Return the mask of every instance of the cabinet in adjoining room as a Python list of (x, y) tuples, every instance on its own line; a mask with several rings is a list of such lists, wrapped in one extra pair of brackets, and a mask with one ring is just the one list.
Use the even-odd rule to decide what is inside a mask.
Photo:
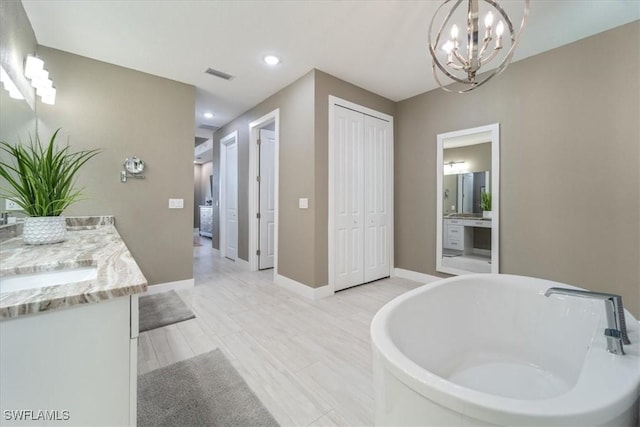
[(200, 205), (199, 208), (199, 236), (213, 237), (213, 206), (204, 206)]

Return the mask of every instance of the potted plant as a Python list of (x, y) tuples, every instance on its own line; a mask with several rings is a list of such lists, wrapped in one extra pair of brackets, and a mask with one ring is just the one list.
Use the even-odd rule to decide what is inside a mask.
[(72, 152), (68, 145), (62, 148), (56, 147), (56, 137), (61, 129), (57, 129), (53, 134), (46, 146), (42, 145), (38, 136), (27, 145), (19, 143), (13, 145), (0, 140), (0, 176), (5, 179), (9, 188), (2, 188), (2, 196), (16, 203), (29, 216), (24, 220), (23, 239), (26, 244), (48, 244), (64, 241), (66, 237), (66, 220), (61, 214), (70, 205), (81, 198), (81, 190), (74, 188), (76, 174), (86, 162), (99, 153), (97, 149)]
[(491, 192), (482, 192), (481, 195), (481, 200), (480, 207), (483, 211), (483, 217), (486, 218), (491, 218), (492, 202)]

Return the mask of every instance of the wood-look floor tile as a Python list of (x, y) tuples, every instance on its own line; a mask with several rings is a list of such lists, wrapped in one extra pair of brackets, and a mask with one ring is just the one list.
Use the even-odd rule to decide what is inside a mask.
[(373, 426), (374, 406), (371, 342), (369, 328), (371, 320), (379, 308), (396, 296), (422, 284), (405, 279), (391, 278), (338, 292), (333, 296), (316, 301), (306, 299), (273, 283), (273, 270), (248, 272), (243, 264), (221, 258), (218, 251), (211, 248), (209, 239), (201, 238), (203, 246), (194, 248), (194, 288), (178, 292), (196, 315), (194, 319), (139, 334), (138, 370), (141, 374), (219, 347), (281, 426)]

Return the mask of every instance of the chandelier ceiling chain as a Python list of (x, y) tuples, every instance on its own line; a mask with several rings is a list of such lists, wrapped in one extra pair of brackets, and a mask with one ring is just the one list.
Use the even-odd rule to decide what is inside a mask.
[[(459, 37), (460, 33), (459, 25), (453, 24), (449, 27), (450, 40), (443, 36), (445, 29), (453, 20), (453, 15), (464, 0), (445, 0), (437, 10), (431, 21), (429, 29), (429, 51), (433, 59), (432, 67), (433, 75), (440, 87), (446, 91), (464, 93), (475, 89), (503, 71), (511, 61), (514, 51), (526, 22), (529, 11), (530, 0), (524, 0), (524, 11), (522, 21), (517, 34), (514, 28), (513, 22), (497, 1), (491, 0), (466, 0), (468, 6), (466, 16), (466, 33), (461, 41)], [(501, 60), (492, 71), (477, 79), (483, 65), (492, 66), (492, 62), (504, 48), (503, 36), (508, 35), (508, 50)], [(451, 2), (455, 2), (443, 20), (433, 39), (434, 24), (442, 9)], [(484, 34), (480, 39), (480, 7), (483, 3), (488, 5), (492, 9), (487, 12), (484, 18)], [(453, 90), (445, 86), (451, 83), (459, 83), (465, 86), (462, 90)], [(438, 71), (451, 81), (443, 83)], [(438, 48), (446, 54), (438, 57)], [(494, 21), (497, 16), (498, 23), (494, 26)], [(444, 37), (445, 43), (440, 42)]]

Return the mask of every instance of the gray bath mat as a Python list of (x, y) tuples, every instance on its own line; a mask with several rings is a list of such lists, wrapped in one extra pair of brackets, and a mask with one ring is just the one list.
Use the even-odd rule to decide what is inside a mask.
[(194, 314), (177, 294), (175, 291), (171, 291), (155, 294), (140, 297), (139, 302), (139, 331), (142, 332), (190, 319), (195, 318)]
[(137, 420), (138, 426), (233, 426), (243, 427), (252, 426), (275, 426), (279, 425), (243, 380), (235, 369), (220, 350), (215, 350), (187, 360), (176, 363), (142, 375), (138, 378), (138, 405)]

